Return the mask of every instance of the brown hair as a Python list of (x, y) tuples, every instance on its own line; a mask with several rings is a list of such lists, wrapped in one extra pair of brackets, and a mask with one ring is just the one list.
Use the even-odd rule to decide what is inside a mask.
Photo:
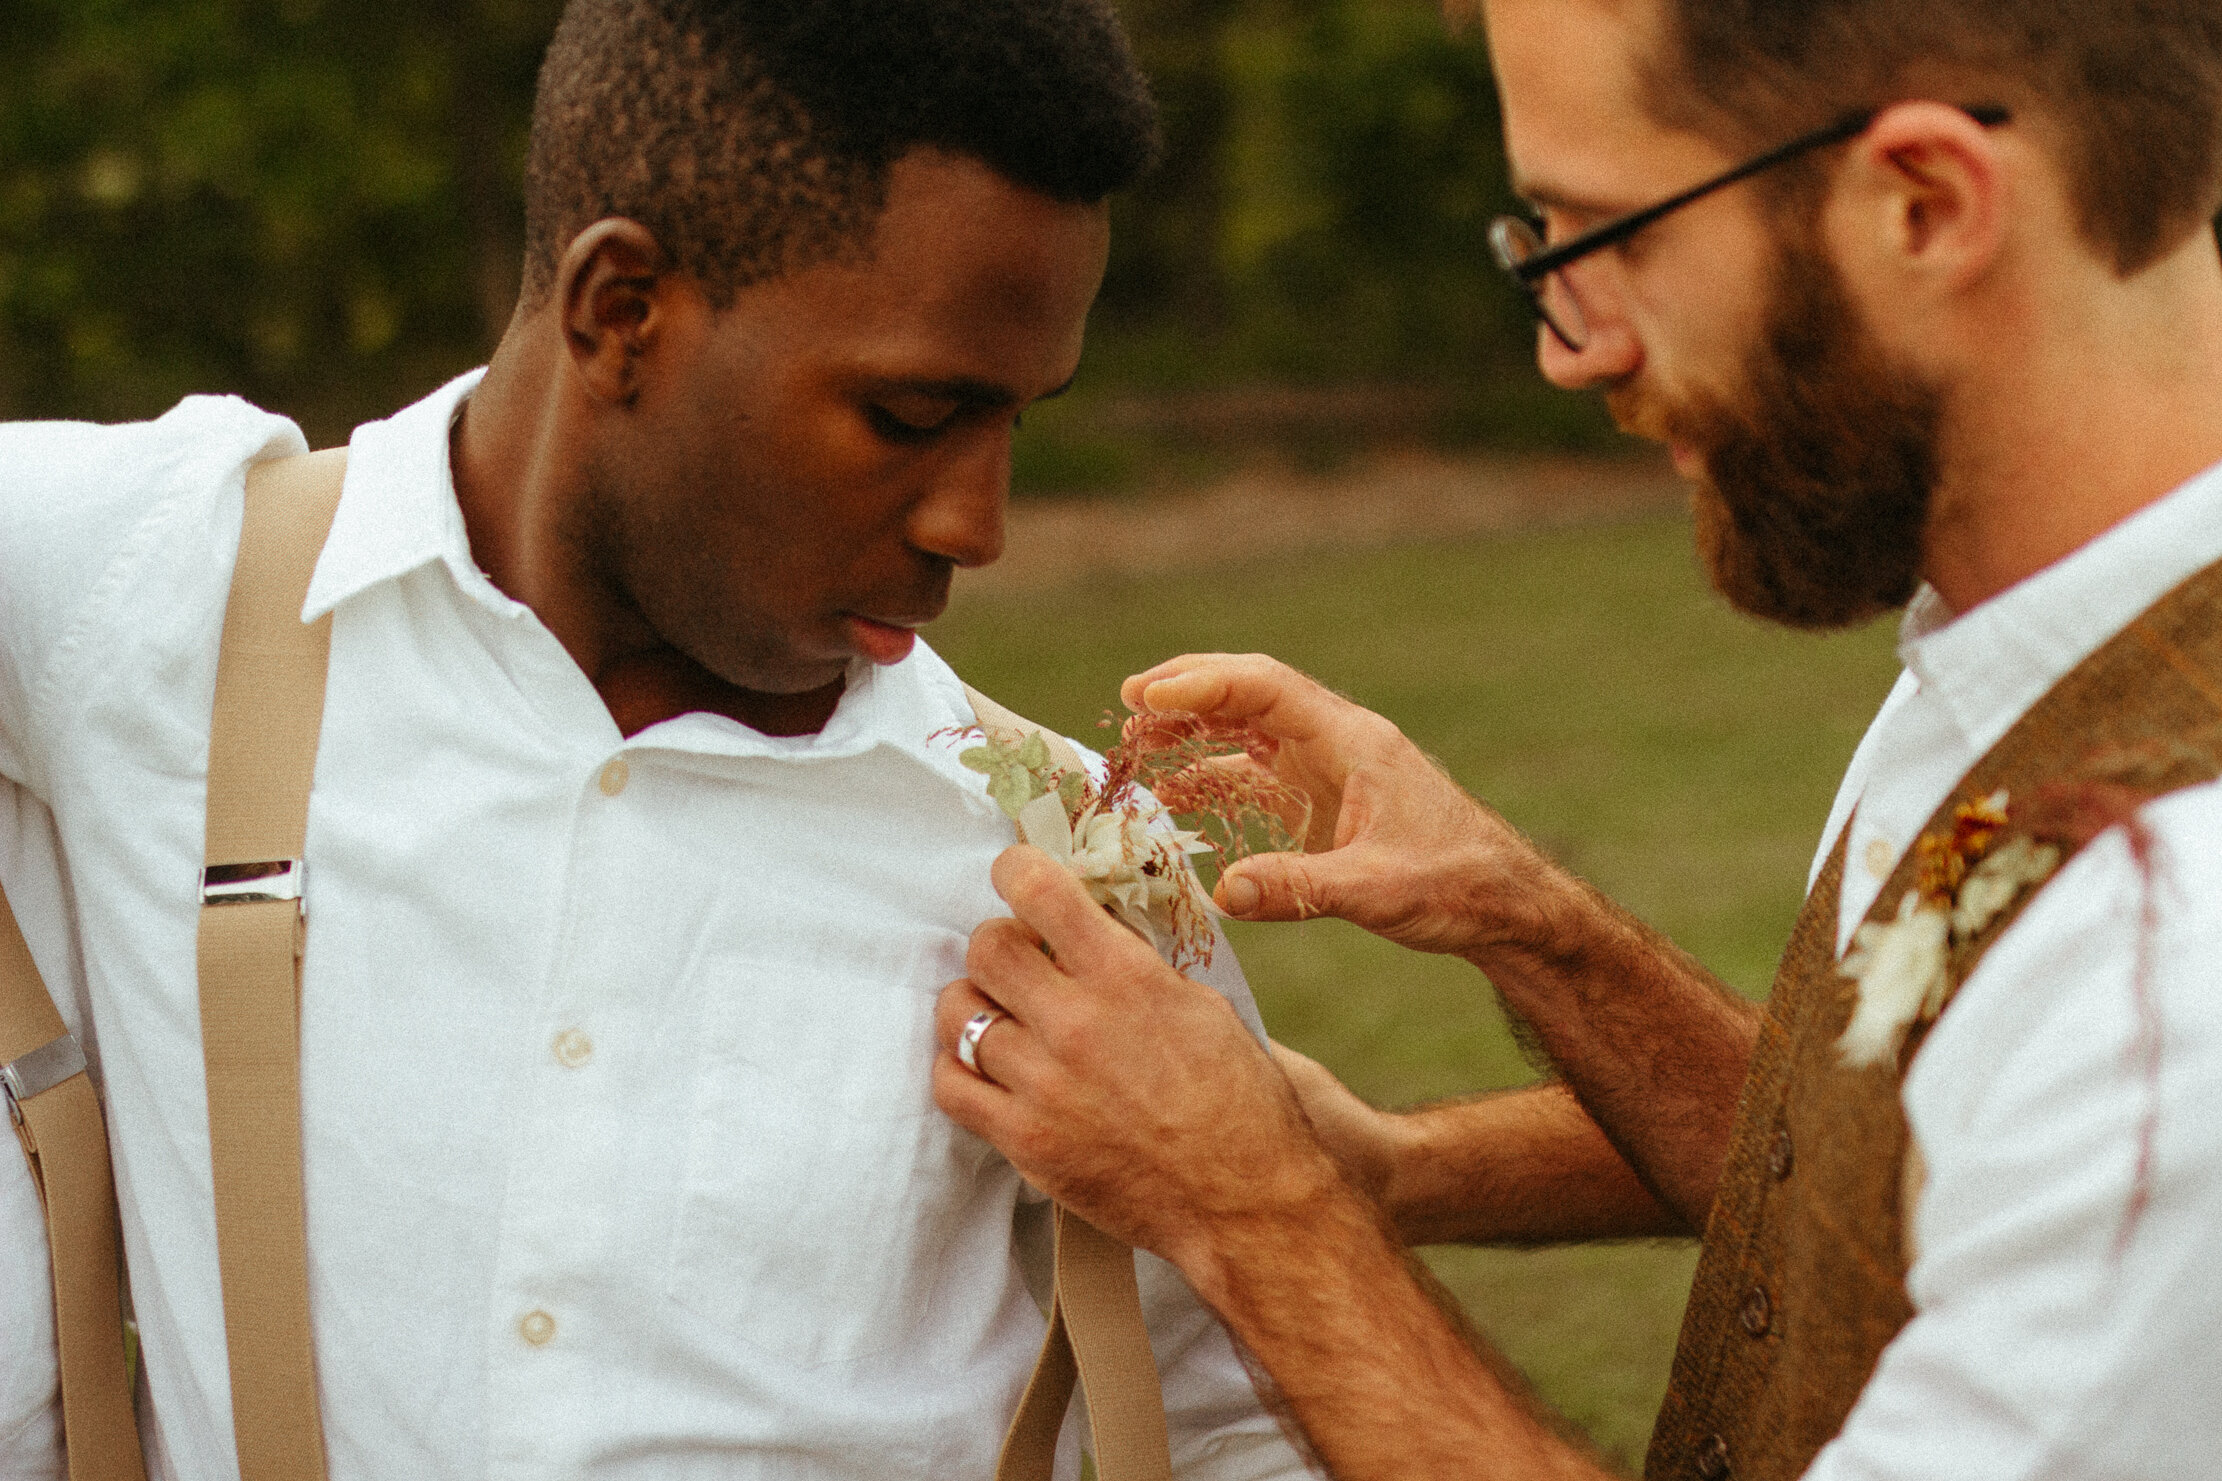
[(1648, 98), (1654, 114), (1750, 151), (1851, 112), (1914, 96), (1961, 104), (2002, 103), (2061, 161), (2084, 236), (2126, 277), (2160, 259), (2222, 206), (2222, 5), (2213, 0), (1656, 0), (1666, 34)]

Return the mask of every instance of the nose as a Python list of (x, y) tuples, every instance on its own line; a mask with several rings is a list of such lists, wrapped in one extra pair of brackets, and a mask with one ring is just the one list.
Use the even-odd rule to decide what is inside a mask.
[(1538, 364), (1542, 374), (1554, 385), (1567, 390), (1584, 390), (1614, 384), (1631, 375), (1642, 364), (1641, 348), (1628, 325), (1621, 318), (1591, 318), (1580, 350), (1570, 348), (1545, 326), (1538, 326)]
[(1010, 436), (1008, 428), (982, 437), (939, 470), (931, 486), (913, 508), (909, 528), (909, 540), (919, 550), (948, 559), (960, 567), (986, 566), (1003, 553), (1011, 466)]

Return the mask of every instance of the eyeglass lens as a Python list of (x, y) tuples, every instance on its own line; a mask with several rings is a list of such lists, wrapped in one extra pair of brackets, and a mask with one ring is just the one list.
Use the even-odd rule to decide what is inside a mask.
[(1532, 284), (1520, 279), (1517, 268), (1546, 249), (1544, 241), (1531, 223), (1514, 215), (1497, 218), (1490, 227), (1489, 240), (1498, 264), (1524, 288), (1533, 307), (1547, 328), (1571, 350), (1580, 351), (1587, 340), (1587, 326), (1576, 297), (1566, 283), (1562, 272), (1554, 271)]

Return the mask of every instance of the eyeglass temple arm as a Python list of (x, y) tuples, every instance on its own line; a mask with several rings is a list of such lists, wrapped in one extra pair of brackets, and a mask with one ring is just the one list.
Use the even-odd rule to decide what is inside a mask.
[[(1881, 109), (1848, 115), (1823, 128), (1792, 139), (1749, 160), (1731, 170), (1654, 205), (1615, 220), (1520, 262), (1513, 271), (1522, 282), (1530, 285), (1575, 260), (1627, 239), (1653, 222), (1705, 196), (1771, 168), (1799, 154), (1855, 138), (1871, 126)], [(1961, 110), (1983, 127), (1996, 127), (2010, 120), (2010, 111), (2000, 105), (1978, 105)]]

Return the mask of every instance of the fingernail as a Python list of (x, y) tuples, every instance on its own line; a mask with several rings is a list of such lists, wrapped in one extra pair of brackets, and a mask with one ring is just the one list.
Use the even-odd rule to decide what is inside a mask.
[(1229, 875), (1222, 880), (1219, 891), (1222, 908), (1232, 915), (1247, 915), (1256, 910), (1260, 901), (1260, 891), (1255, 882), (1243, 875)]

